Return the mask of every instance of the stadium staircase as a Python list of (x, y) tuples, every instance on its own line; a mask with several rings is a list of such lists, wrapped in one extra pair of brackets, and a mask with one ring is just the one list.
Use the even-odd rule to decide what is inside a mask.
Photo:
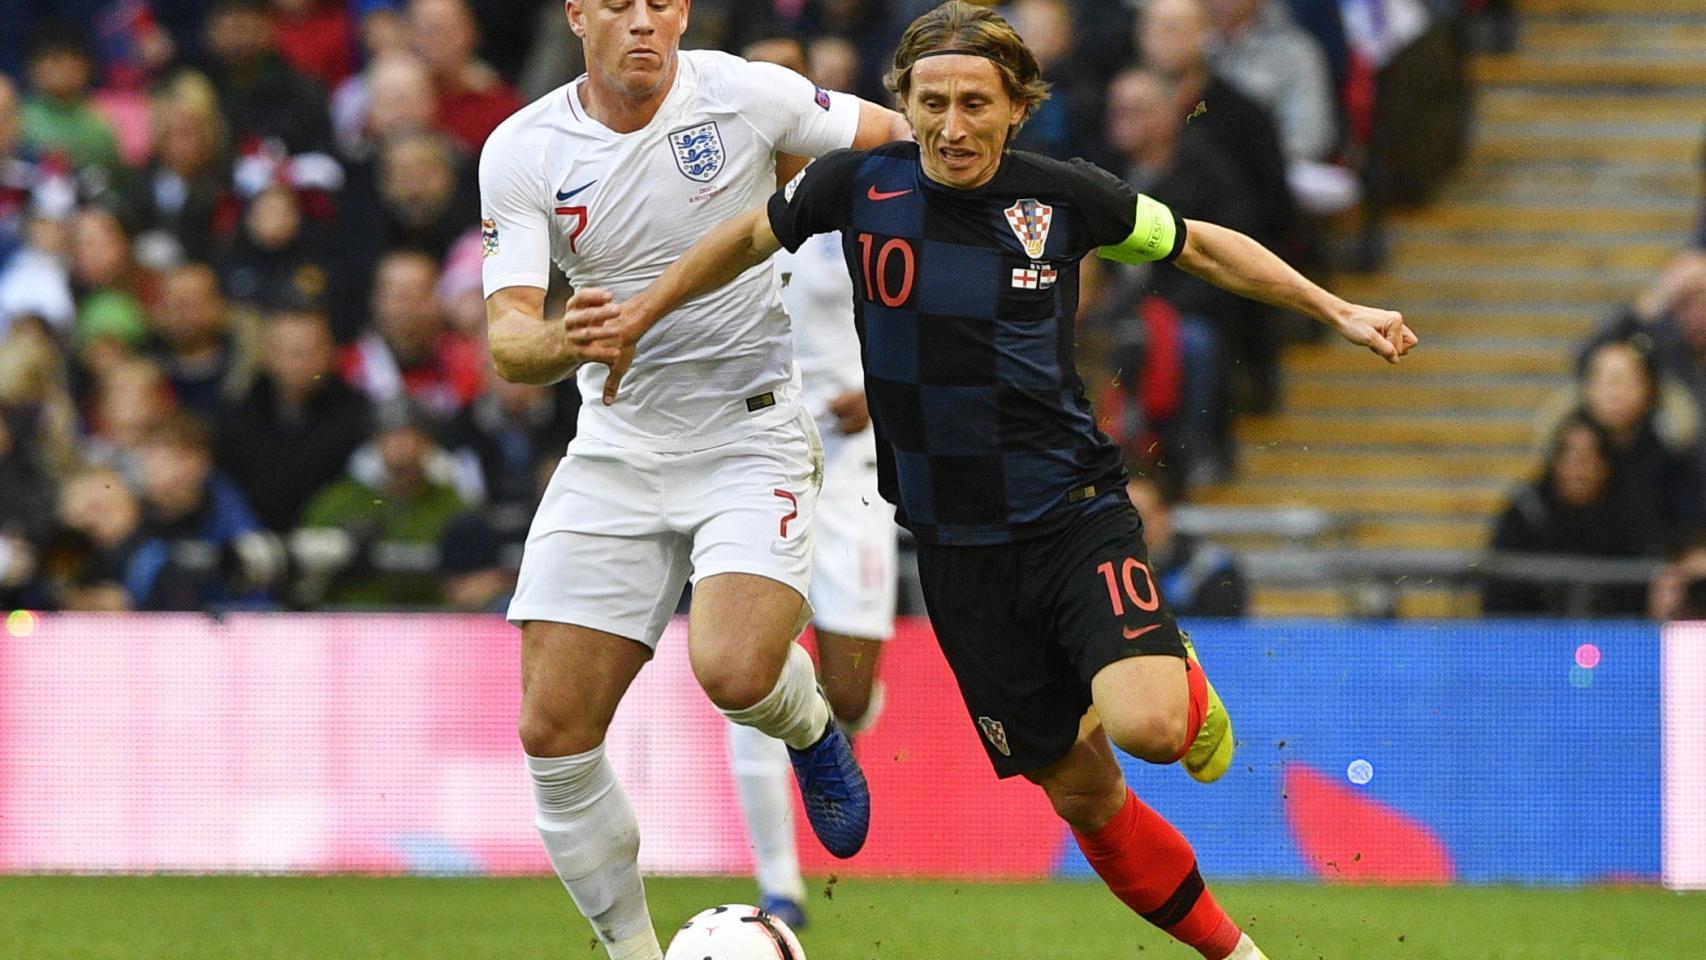
[[(1603, 315), (1638, 292), (1687, 236), (1697, 207), (1702, 128), (1706, 118), (1706, 0), (1518, 0), (1523, 25), (1515, 53), (1479, 56), (1471, 68), (1478, 92), (1476, 132), (1469, 158), (1443, 192), (1424, 208), (1393, 215), (1390, 260), (1380, 273), (1337, 280), (1338, 290), (1352, 300), (1402, 309), (1424, 342), (1418, 353), (1392, 369), (1341, 343), (1299, 344), (1286, 355), (1282, 413), (1243, 420), (1238, 430), (1242, 470), (1235, 482), (1202, 492), (1203, 504), (1310, 507), (1344, 519), (1343, 543), (1373, 550), (1481, 548), (1512, 486), (1533, 473), (1537, 463), (1537, 410), (1571, 385), (1573, 349)], [(1355, 598), (1340, 588), (1259, 584), (1253, 606), (1261, 615), (1343, 615), (1354, 612)], [(1423, 584), (1401, 590), (1396, 610), (1400, 616), (1475, 615), (1471, 591)]]

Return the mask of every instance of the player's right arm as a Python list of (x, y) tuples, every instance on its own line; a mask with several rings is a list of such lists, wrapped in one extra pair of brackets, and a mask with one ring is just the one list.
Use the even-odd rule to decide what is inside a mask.
[[(584, 360), (560, 323), (546, 321), (543, 308), (551, 270), (550, 222), (551, 198), (541, 166), (543, 152), (535, 141), (541, 134), (525, 125), (517, 114), (494, 131), (482, 151), (479, 168), (483, 254), (482, 274), (486, 303), (488, 349), (497, 374), (508, 382), (550, 384), (570, 375)], [(571, 297), (568, 310), (601, 318), (611, 298), (588, 290)]]

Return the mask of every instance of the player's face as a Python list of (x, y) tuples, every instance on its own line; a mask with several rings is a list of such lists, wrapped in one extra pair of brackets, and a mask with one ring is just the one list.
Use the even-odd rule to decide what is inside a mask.
[(627, 97), (641, 99), (657, 93), (670, 80), (681, 37), (686, 28), (691, 0), (568, 0), (567, 11), (572, 30), (582, 38), (589, 72)]
[(963, 190), (980, 186), (993, 178), (999, 167), (1010, 129), (1023, 118), (1025, 104), (1009, 96), (996, 64), (980, 56), (954, 54), (929, 57), (918, 61), (913, 67), (906, 109), (927, 175), (938, 182)]

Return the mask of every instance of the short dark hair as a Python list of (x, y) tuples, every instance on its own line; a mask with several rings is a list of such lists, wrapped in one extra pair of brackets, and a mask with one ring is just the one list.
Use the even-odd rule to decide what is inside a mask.
[(213, 442), (212, 430), (206, 421), (198, 416), (181, 410), (169, 414), (147, 427), (142, 436), (142, 445), (165, 446), (211, 454)]
[(54, 19), (35, 27), (25, 62), (32, 64), (47, 57), (59, 55), (69, 55), (79, 57), (94, 67), (95, 62), (94, 53), (84, 30), (74, 23), (61, 19)]

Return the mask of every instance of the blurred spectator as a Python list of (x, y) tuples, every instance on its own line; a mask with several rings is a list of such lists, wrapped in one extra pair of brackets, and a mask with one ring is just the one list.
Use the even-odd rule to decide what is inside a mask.
[[(813, 78), (823, 89), (857, 93), (864, 85), (863, 68), (857, 47), (844, 38), (833, 36), (814, 37), (808, 45), (807, 54)], [(875, 98), (874, 102), (887, 103), (893, 99), (892, 93)]]
[(298, 306), (279, 309), (266, 318), (262, 334), (261, 375), (243, 399), (222, 408), (217, 424), (215, 448), (217, 465), (244, 493), (264, 526), (282, 534), (294, 526), (310, 497), (345, 473), (351, 454), (367, 440), (372, 430), (372, 409), (366, 398), (336, 375), (336, 348), (326, 316), (315, 310)]
[(428, 252), (434, 259), (442, 260), (457, 239), (479, 222), (479, 196), (453, 145), (434, 133), (419, 131), (398, 134), (381, 145), (378, 168), (378, 219), (371, 227), (379, 231), (380, 249), (412, 248)]
[[(1636, 341), (1612, 341), (1601, 344), (1586, 356), (1580, 371), (1582, 413), (1606, 431), (1614, 456), (1614, 473), (1622, 488), (1619, 498), (1647, 509), (1652, 538), (1673, 541), (1691, 536), (1698, 530), (1706, 510), (1706, 477), (1686, 444), (1667, 438), (1660, 430), (1658, 376), (1655, 358)], [(1682, 422), (1697, 427), (1699, 411), (1691, 411)]]
[(503, 561), (503, 543), (490, 524), (478, 513), (464, 513), (446, 524), (439, 543), (440, 559), (439, 568), (445, 601), (451, 609), (468, 612), (504, 613), (515, 588), (517, 577), (516, 570)]
[(1653, 619), (1667, 621), (1687, 620), (1696, 621), (1706, 620), (1706, 539), (1697, 538), (1675, 552), (1649, 585), (1647, 615)]
[[(1574, 414), (1560, 424), (1538, 479), (1518, 489), (1495, 523), (1490, 545), (1494, 551), (1610, 558), (1643, 556), (1650, 552), (1641, 505), (1625, 499), (1614, 475), (1614, 454), (1610, 438), (1603, 429), (1583, 415)], [(1482, 606), (1484, 613), (1563, 616), (1572, 610), (1570, 591), (1582, 589), (1561, 584), (1489, 578), (1483, 587)], [(1645, 608), (1640, 592), (1608, 588), (1589, 598), (1590, 612), (1599, 615), (1638, 614)]]
[(1336, 149), (1339, 137), (1331, 78), (1323, 52), (1315, 40), (1297, 27), (1284, 3), (1277, 0), (1204, 0), (1215, 33), (1209, 47), (1211, 64), (1231, 85), (1266, 107), (1274, 118), (1283, 150), (1289, 160), (1326, 161)]
[(181, 411), (166, 417), (147, 429), (141, 445), (141, 491), (148, 534), (166, 543), (173, 558), (143, 602), (146, 608), (160, 610), (196, 610), (225, 607), (265, 605), (268, 601), (246, 559), (247, 546), (263, 528), (244, 497), (231, 481), (214, 470), (211, 430), (202, 419)]
[[(1667, 264), (1653, 283), (1628, 305), (1603, 324), (1585, 347), (1590, 352), (1602, 342), (1646, 337), (1652, 341), (1652, 351), (1661, 372), (1684, 388), (1698, 410), (1706, 411), (1706, 249), (1681, 251)], [(1694, 451), (1706, 464), (1706, 445), (1695, 443)]]
[(485, 352), (478, 342), (448, 329), (434, 293), (438, 270), (434, 259), (422, 252), (398, 251), (384, 257), (376, 272), (371, 301), (375, 328), (346, 349), (342, 363), (343, 377), (379, 404), (407, 397), (421, 405), (441, 426), (476, 399), (484, 387)]
[(91, 462), (118, 471), (130, 483), (139, 485), (141, 481), (140, 449), (145, 435), (157, 424), (177, 410), (177, 404), (165, 377), (153, 362), (142, 359), (122, 359), (97, 373), (89, 433), (84, 451)]
[(471, 447), (479, 461), (487, 494), (494, 504), (531, 507), (537, 502), (539, 489), (538, 479), (542, 465), (553, 465), (562, 458), (575, 431), (578, 403), (564, 402), (562, 392), (551, 387), (512, 383), (493, 377), (490, 389), (462, 413), (450, 433), (453, 445)]
[(1239, 92), (1208, 64), (1207, 51), (1209, 22), (1201, 0), (1151, 0), (1143, 8), (1139, 22), (1138, 43), (1144, 64), (1162, 75), (1175, 85), (1177, 105), (1186, 119), (1182, 140), (1204, 139), (1237, 170), (1253, 204), (1249, 235), (1278, 252), (1295, 251), (1297, 244), (1297, 213), (1286, 179), (1286, 163), (1270, 113), (1263, 105)]
[(47, 532), (59, 478), (69, 470), (76, 451), (75, 411), (65, 387), (64, 368), (54, 343), (42, 329), (19, 326), (0, 348), (0, 534), (33, 541)]
[(154, 94), (152, 102), (153, 158), (133, 177), (123, 193), (124, 215), (142, 232), (157, 230), (193, 259), (210, 257), (235, 232), (242, 210), (232, 186), (233, 175), (228, 133), (213, 84), (200, 74), (182, 72)]
[(27, 160), (23, 152), (24, 146), (17, 89), (9, 77), (0, 72), (0, 268), (4, 267), (11, 254), (22, 243), (24, 219), (30, 205), (35, 182), (34, 164)]
[(162, 281), (160, 302), (154, 314), (154, 357), (182, 405), (199, 414), (212, 417), (222, 402), (242, 396), (253, 381), (257, 363), (251, 317), (234, 315), (219, 288), (217, 276), (209, 264), (192, 262), (170, 271)]
[(240, 153), (246, 140), (280, 139), (289, 154), (329, 150), (332, 144), (326, 95), (317, 83), (297, 71), (280, 55), (266, 0), (217, 0), (205, 22), (205, 36), (209, 55), (208, 74), (219, 93), (223, 113), (230, 125)]
[[(451, 519), (465, 510), (467, 506), (450, 485), (432, 480), (430, 463), (438, 451), (429, 432), (430, 425), (410, 403), (392, 403), (382, 409), (380, 431), (372, 445), (376, 468), (371, 477), (344, 476), (330, 484), (312, 498), (299, 521), (303, 528), (333, 528), (342, 530), (356, 541), (359, 556), (372, 557), (374, 543), (437, 547)], [(337, 577), (326, 598), (328, 604), (344, 606), (436, 606), (444, 601), (443, 587), (432, 570), (356, 569)]]
[(24, 242), (0, 268), (0, 336), (4, 336), (20, 317), (33, 316), (45, 320), (58, 335), (68, 334), (75, 321), (75, 307), (67, 264), (69, 256), (69, 226), (59, 214), (35, 206), (25, 220)]
[(472, 155), (477, 155), (486, 138), (496, 126), (523, 105), (517, 93), (491, 66), (476, 58), (480, 32), (465, 0), (410, 0), (408, 11), (409, 34), (415, 51), (423, 58), (433, 76), (438, 95), (437, 124)]
[(306, 222), (302, 202), (296, 192), (285, 185), (273, 185), (263, 189), (251, 199), (243, 217), (242, 227), (231, 250), (221, 263), (222, 286), (234, 302), (254, 310), (284, 303), (321, 300), (333, 297), (335, 261), (322, 230)]
[(43, 546), (40, 559), (45, 604), (60, 610), (116, 612), (136, 609), (147, 601), (170, 555), (164, 543), (150, 537), (143, 528), (141, 503), (120, 475), (109, 468), (91, 465), (77, 469), (68, 477), (59, 494), (56, 514), (59, 527)]
[(399, 134), (430, 129), (436, 120), (437, 102), (431, 76), (422, 60), (407, 51), (387, 53), (377, 56), (363, 73), (353, 77), (340, 86), (333, 99), (332, 114), (340, 151), (347, 161), (361, 162), (371, 160), (379, 143)]
[(91, 53), (82, 38), (68, 28), (49, 28), (40, 30), (29, 54), (28, 77), (33, 94), (24, 101), (22, 118), (25, 141), (42, 154), (62, 153), (74, 168), (97, 166), (116, 169), (119, 162), (117, 144), (111, 127), (90, 104), (90, 93), (96, 67)]
[(76, 339), (85, 348), (107, 339), (127, 348), (139, 346), (147, 336), (148, 324), (144, 301), (155, 296), (152, 279), (135, 261), (131, 236), (116, 214), (102, 206), (85, 206), (77, 215), (72, 228), (71, 257), (73, 288), (77, 296)]
[(1051, 95), (1030, 117), (1011, 146), (1060, 158), (1079, 156), (1095, 141), (1102, 92), (1096, 78), (1074, 56), (1073, 10), (1067, 0), (1018, 0), (1012, 5), (1010, 20), (1037, 59), (1043, 77), (1051, 83)]
[(301, 74), (316, 80), (326, 89), (331, 89), (355, 71), (356, 37), (355, 24), (341, 0), (272, 0), (272, 22), (278, 50), (284, 59)]
[(1246, 611), (1248, 590), (1245, 577), (1234, 554), (1222, 546), (1202, 543), (1189, 535), (1178, 533), (1173, 524), (1173, 509), (1185, 500), (1183, 486), (1168, 472), (1135, 465), (1126, 491), (1141, 517), (1150, 566), (1159, 589), (1178, 615), (1190, 617), (1243, 617)]

